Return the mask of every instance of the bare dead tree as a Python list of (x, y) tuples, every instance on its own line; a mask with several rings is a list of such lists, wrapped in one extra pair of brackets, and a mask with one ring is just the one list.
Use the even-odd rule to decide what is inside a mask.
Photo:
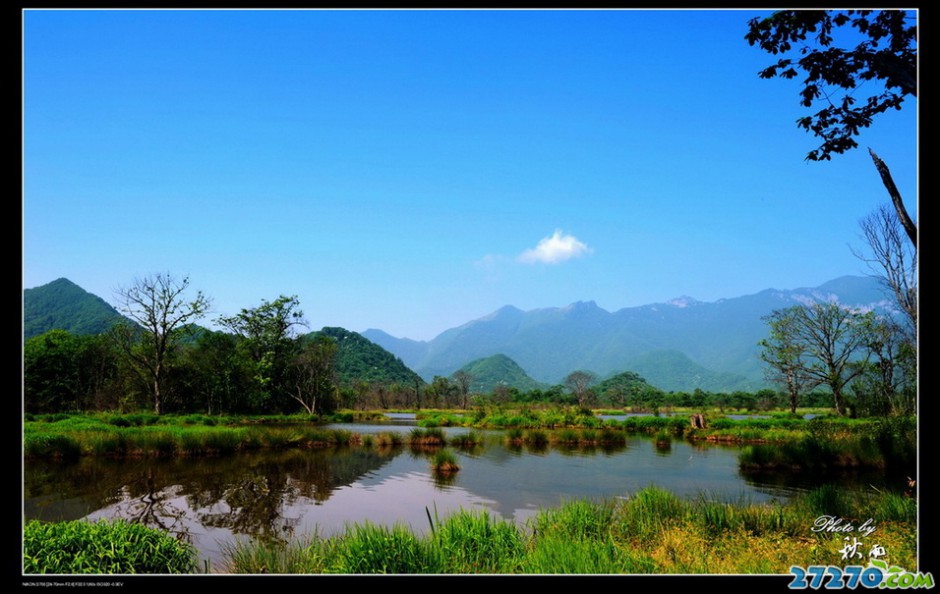
[(166, 377), (166, 368), (169, 355), (186, 328), (206, 314), (212, 302), (199, 291), (192, 299), (186, 297), (190, 282), (188, 277), (177, 278), (168, 273), (159, 273), (135, 280), (130, 286), (119, 288), (116, 292), (118, 310), (138, 327), (128, 324), (119, 325), (112, 334), (122, 352), (138, 374), (148, 385), (155, 414), (160, 414), (164, 395), (163, 385)]
[(887, 165), (878, 156), (873, 150), (869, 148), (869, 152), (888, 192), (897, 215), (897, 220), (904, 229), (915, 250), (917, 246), (917, 228), (915, 224), (912, 220), (903, 203), (902, 197), (895, 184)]
[(868, 265), (870, 269), (892, 293), (897, 304), (907, 320), (909, 339), (915, 341), (918, 315), (917, 252), (915, 247), (905, 242), (903, 224), (895, 210), (885, 204), (860, 221), (862, 235), (868, 247), (867, 253), (853, 249), (853, 253)]

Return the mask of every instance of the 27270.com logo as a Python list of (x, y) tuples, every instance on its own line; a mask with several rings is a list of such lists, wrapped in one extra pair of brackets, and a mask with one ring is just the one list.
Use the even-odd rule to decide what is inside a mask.
[(898, 566), (889, 567), (887, 563), (878, 559), (870, 559), (868, 566), (852, 565), (843, 567), (815, 565), (804, 568), (800, 566), (790, 566), (790, 572), (793, 578), (787, 587), (791, 589), (818, 589), (823, 586), (827, 589), (838, 589), (845, 588), (854, 589), (858, 587), (869, 588), (907, 589), (920, 588), (934, 588), (934, 581), (931, 573), (910, 572)]

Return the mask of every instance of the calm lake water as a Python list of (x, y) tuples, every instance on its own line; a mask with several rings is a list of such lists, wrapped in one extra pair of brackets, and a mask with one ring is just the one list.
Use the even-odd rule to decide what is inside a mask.
[[(522, 525), (539, 510), (577, 498), (604, 499), (624, 497), (653, 484), (685, 497), (707, 496), (728, 501), (785, 499), (818, 485), (823, 480), (797, 476), (748, 476), (739, 471), (736, 447), (675, 441), (665, 448), (644, 437), (629, 438), (625, 447), (584, 449), (551, 447), (541, 450), (504, 446), (499, 432), (486, 432), (487, 444), (469, 451), (456, 450), (460, 471), (446, 481), (432, 475), (427, 454), (407, 447), (384, 450), (361, 448), (259, 452), (210, 459), (138, 460), (121, 461), (84, 459), (70, 463), (46, 461), (27, 462), (25, 469), (24, 512), (26, 519), (56, 520), (125, 518), (189, 536), (211, 568), (220, 571), (225, 545), (243, 537), (286, 539), (312, 534), (329, 535), (341, 532), (348, 523), (369, 521), (384, 525), (403, 524), (420, 534), (429, 530), (428, 512), (441, 518), (459, 509), (480, 509)], [(409, 431), (408, 419), (398, 419), (393, 424), (341, 425), (352, 432)], [(878, 476), (841, 478), (847, 489), (880, 486)], [(466, 433), (467, 429), (447, 428), (447, 435)]]

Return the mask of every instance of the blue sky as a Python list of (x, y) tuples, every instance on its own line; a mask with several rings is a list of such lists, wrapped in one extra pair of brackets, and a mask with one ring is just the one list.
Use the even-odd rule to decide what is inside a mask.
[(156, 271), (186, 276), (215, 303), (211, 320), (283, 295), (297, 295), (311, 330), (338, 325), (357, 332), (378, 327), (395, 336), (424, 339), (509, 304), (526, 310), (590, 300), (611, 311), (687, 295), (706, 302), (776, 288), (812, 287), (838, 276), (868, 272), (850, 249), (863, 247), (857, 222), (889, 198), (865, 149), (871, 146), (888, 165), (913, 215), (917, 204), (917, 102), (882, 116), (859, 137), (860, 148), (821, 164), (803, 160), (817, 139), (797, 128), (799, 80), (761, 80), (756, 73), (774, 59), (744, 40), (748, 19), (768, 13), (757, 10), (286, 11), (28, 10), (23, 13), (23, 286), (30, 289), (64, 276), (113, 304), (115, 289)]

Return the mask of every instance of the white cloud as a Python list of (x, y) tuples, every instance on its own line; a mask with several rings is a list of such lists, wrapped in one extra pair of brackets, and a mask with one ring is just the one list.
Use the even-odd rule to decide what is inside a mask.
[(574, 258), (579, 257), (592, 251), (588, 246), (571, 235), (563, 235), (562, 230), (556, 230), (552, 236), (544, 238), (534, 248), (526, 250), (518, 256), (518, 261), (525, 263), (534, 263), (541, 262), (551, 264), (559, 263)]

